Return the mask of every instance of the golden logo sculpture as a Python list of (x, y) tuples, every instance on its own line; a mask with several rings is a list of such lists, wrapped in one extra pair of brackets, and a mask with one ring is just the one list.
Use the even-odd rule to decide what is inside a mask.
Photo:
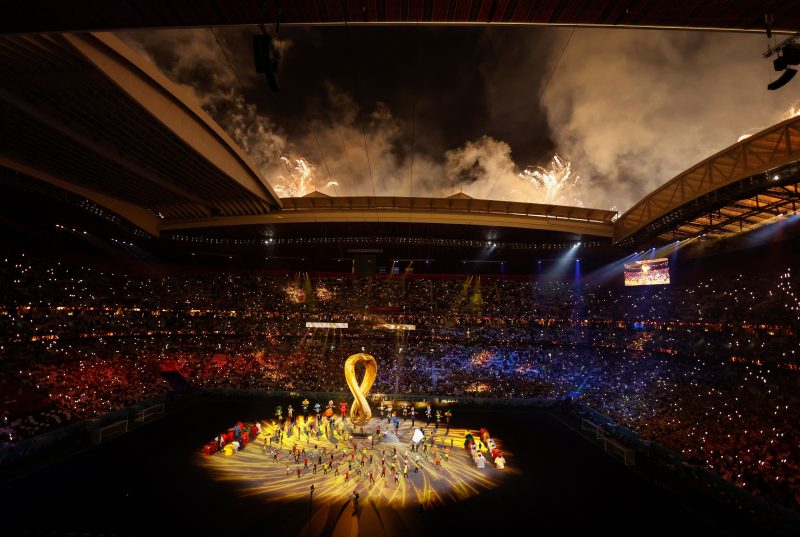
[[(377, 363), (373, 356), (363, 353), (359, 353), (349, 357), (345, 363), (345, 377), (349, 388), (354, 397), (350, 411), (350, 415), (353, 425), (358, 426), (366, 424), (371, 418), (371, 410), (365, 397), (375, 380), (377, 373)], [(365, 369), (365, 373), (360, 385), (357, 384), (355, 370), (355, 364), (364, 361)]]

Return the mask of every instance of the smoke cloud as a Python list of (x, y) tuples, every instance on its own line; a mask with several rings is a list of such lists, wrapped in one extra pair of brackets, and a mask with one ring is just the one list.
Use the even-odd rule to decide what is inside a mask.
[(522, 169), (513, 161), (509, 144), (486, 135), (446, 151), (436, 159), (418, 146), (412, 147), (409, 120), (396, 117), (385, 103), (378, 101), (368, 110), (362, 110), (351, 94), (329, 82), (324, 83), (324, 94), (313, 119), (306, 122), (305, 129), (293, 128), (301, 133), (290, 138), (284, 126), (277, 124), (243, 95), (256, 84), (247, 54), (236, 54), (231, 50), (241, 45), (229, 31), (193, 30), (168, 30), (124, 33), (119, 36), (147, 57), (172, 80), (192, 92), (201, 105), (242, 148), (281, 196), (299, 196), (316, 189), (332, 195), (445, 196), (461, 191), (477, 198), (539, 202), (554, 202), (537, 184), (521, 174)]
[(612, 203), (624, 211), (652, 190), (686, 169), (737, 141), (742, 134), (756, 132), (783, 119), (797, 93), (766, 91), (766, 84), (775, 76), (768, 61), (760, 56), (767, 44), (763, 36), (723, 33), (601, 29), (584, 29), (575, 32), (550, 83), (544, 90), (541, 98), (558, 150), (585, 180), (580, 187), (580, 196), (590, 205), (606, 207)]
[(231, 54), (223, 37), (215, 31), (204, 29), (168, 30), (122, 33), (117, 35), (146, 57), (174, 82), (182, 86), (194, 96), (203, 108), (239, 145), (261, 171), (273, 169), (282, 164), (280, 157), (286, 153), (288, 144), (284, 132), (264, 114), (259, 112), (255, 104), (246, 102), (241, 86), (254, 83), (252, 79), (239, 74), (253, 71), (235, 63), (242, 56)]
[[(326, 80), (313, 105), (277, 121), (253, 95), (262, 95), (264, 84), (253, 71), (249, 43), (250, 29), (200, 30), (163, 30), (120, 34), (122, 38), (149, 57), (170, 79), (190, 89), (204, 108), (242, 148), (281, 196), (299, 196), (315, 189), (333, 195), (446, 196), (462, 191), (472, 197), (625, 209), (686, 168), (735, 142), (739, 136), (774, 124), (792, 107), (792, 92), (766, 92), (765, 85), (773, 76), (770, 64), (761, 58), (764, 37), (738, 34), (612, 29), (486, 29), (481, 45), (495, 51), (477, 67), (486, 97), (485, 109), (467, 110), (463, 113), (487, 118), (485, 134), (458, 139), (458, 116), (445, 128), (425, 115), (438, 100), (457, 98), (450, 95), (420, 95), (415, 127), (407, 110), (399, 115), (383, 100), (356, 102), (354, 88)], [(284, 61), (292, 60), (291, 41), (283, 41)], [(513, 149), (529, 162), (519, 162), (512, 153), (511, 138), (518, 145)]]

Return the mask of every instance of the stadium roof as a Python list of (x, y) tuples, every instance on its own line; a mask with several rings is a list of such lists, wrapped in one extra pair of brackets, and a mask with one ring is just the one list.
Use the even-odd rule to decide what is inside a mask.
[(759, 2), (736, 0), (678, 2), (667, 0), (640, 2), (565, 0), (463, 0), (431, 0), (423, 2), (410, 2), (406, 0), (342, 1), (295, 0), (284, 2), (266, 2), (262, 0), (175, 0), (168, 2), (143, 2), (136, 0), (119, 0), (112, 2), (91, 2), (91, 6), (78, 9), (71, 3), (33, 1), (10, 3), (3, 6), (0, 28), (1, 33), (53, 32), (168, 27), (189, 27), (273, 23), (278, 21), (282, 24), (341, 24), (345, 22), (363, 24), (433, 23), (438, 24), (539, 24), (623, 26), (668, 28), (734, 29), (738, 30), (763, 31), (765, 14), (773, 14), (775, 31), (797, 31), (800, 27), (800, 12), (793, 3), (770, 0)]
[(111, 34), (0, 36), (0, 71), (4, 80), (0, 102), (3, 127), (0, 131), (0, 165), (78, 194), (118, 214), (155, 236), (166, 230), (309, 222), (390, 222), (458, 224), (548, 230), (611, 238), (613, 211), (575, 207), (472, 199), (462, 194), (443, 199), (388, 197), (332, 197), (316, 194), (302, 198), (278, 198), (264, 178), (232, 139), (202, 110), (193, 96), (164, 77), (154, 66)]
[(0, 37), (0, 75), (4, 81), (0, 93), (0, 164), (81, 195), (120, 214), (155, 235), (161, 219), (199, 218), (204, 216), (260, 214), (280, 207), (280, 201), (264, 178), (235, 143), (183, 90), (165, 78), (155, 67), (111, 34), (60, 35)]
[(612, 237), (614, 211), (545, 204), (475, 199), (465, 196), (442, 198), (367, 196), (339, 197), (309, 195), (298, 198), (282, 198), (283, 209), (266, 214), (237, 217), (217, 217), (164, 221), (160, 226), (161, 231), (169, 231), (230, 226), (235, 225), (342, 222), (388, 222), (454, 224), (534, 229), (583, 234), (600, 237)]
[(614, 242), (625, 245), (639, 244), (653, 238), (671, 241), (706, 235), (721, 235), (745, 231), (766, 222), (787, 212), (795, 212), (800, 204), (798, 185), (800, 181), (800, 116), (795, 116), (740, 141), (686, 170), (651, 193), (615, 221)]
[(723, 234), (748, 229), (788, 211), (796, 211), (798, 201), (798, 161), (800, 150), (800, 117), (792, 118), (743, 140), (692, 167), (651, 193), (613, 223), (614, 211), (543, 204), (474, 199), (459, 193), (447, 198), (373, 197), (332, 197), (318, 193), (301, 198), (279, 198), (234, 141), (201, 109), (194, 97), (165, 78), (154, 66), (111, 34), (0, 36), (0, 70), (5, 84), (0, 89), (0, 143), (0, 165), (74, 193), (115, 212), (155, 236), (165, 231), (308, 223), (370, 223), (446, 224), (542, 230), (612, 238), (617, 244), (632, 245), (651, 239), (673, 240), (705, 234)]

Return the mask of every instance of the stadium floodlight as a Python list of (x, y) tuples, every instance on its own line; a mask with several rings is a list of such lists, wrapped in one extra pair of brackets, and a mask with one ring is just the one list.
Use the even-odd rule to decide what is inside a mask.
[(261, 34), (254, 35), (252, 40), (253, 44), (253, 51), (255, 67), (257, 72), (265, 75), (269, 86), (272, 91), (279, 91), (279, 86), (274, 75), (277, 73), (280, 60), (280, 53), (272, 38), (266, 31), (263, 25), (261, 25)]
[(768, 84), (768, 90), (774, 90), (778, 89), (782, 87), (792, 80), (797, 73), (797, 69), (786, 68), (780, 77), (774, 81)]
[[(774, 90), (779, 89), (788, 83), (797, 74), (797, 70), (788, 66), (800, 65), (800, 44), (795, 43), (794, 40), (800, 37), (800, 32), (799, 32), (770, 48), (764, 55), (765, 59), (776, 54), (777, 56), (773, 61), (773, 66), (775, 71), (782, 72), (778, 79), (768, 84), (768, 90)], [(770, 33), (768, 28), (768, 34)]]

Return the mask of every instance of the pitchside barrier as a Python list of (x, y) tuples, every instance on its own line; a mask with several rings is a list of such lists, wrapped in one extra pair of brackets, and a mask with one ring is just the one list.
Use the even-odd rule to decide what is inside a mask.
[(603, 439), (605, 452), (623, 460), (625, 465), (631, 466), (635, 464), (635, 450), (628, 448), (611, 438), (605, 437)]
[(112, 438), (128, 432), (128, 428), (129, 420), (123, 420), (116, 422), (98, 429), (98, 433), (97, 444)]
[(581, 429), (592, 433), (596, 440), (603, 444), (604, 450), (608, 454), (621, 459), (625, 465), (635, 465), (635, 450), (627, 447), (623, 445), (616, 440), (607, 436), (602, 427), (585, 418), (581, 418)]
[(164, 403), (151, 406), (138, 411), (135, 420), (137, 422), (145, 422), (149, 418), (156, 416), (163, 415), (164, 413)]
[(603, 435), (602, 429), (597, 425), (590, 421), (582, 417), (581, 422), (581, 429), (584, 431), (591, 431), (595, 435), (596, 439), (602, 439)]

